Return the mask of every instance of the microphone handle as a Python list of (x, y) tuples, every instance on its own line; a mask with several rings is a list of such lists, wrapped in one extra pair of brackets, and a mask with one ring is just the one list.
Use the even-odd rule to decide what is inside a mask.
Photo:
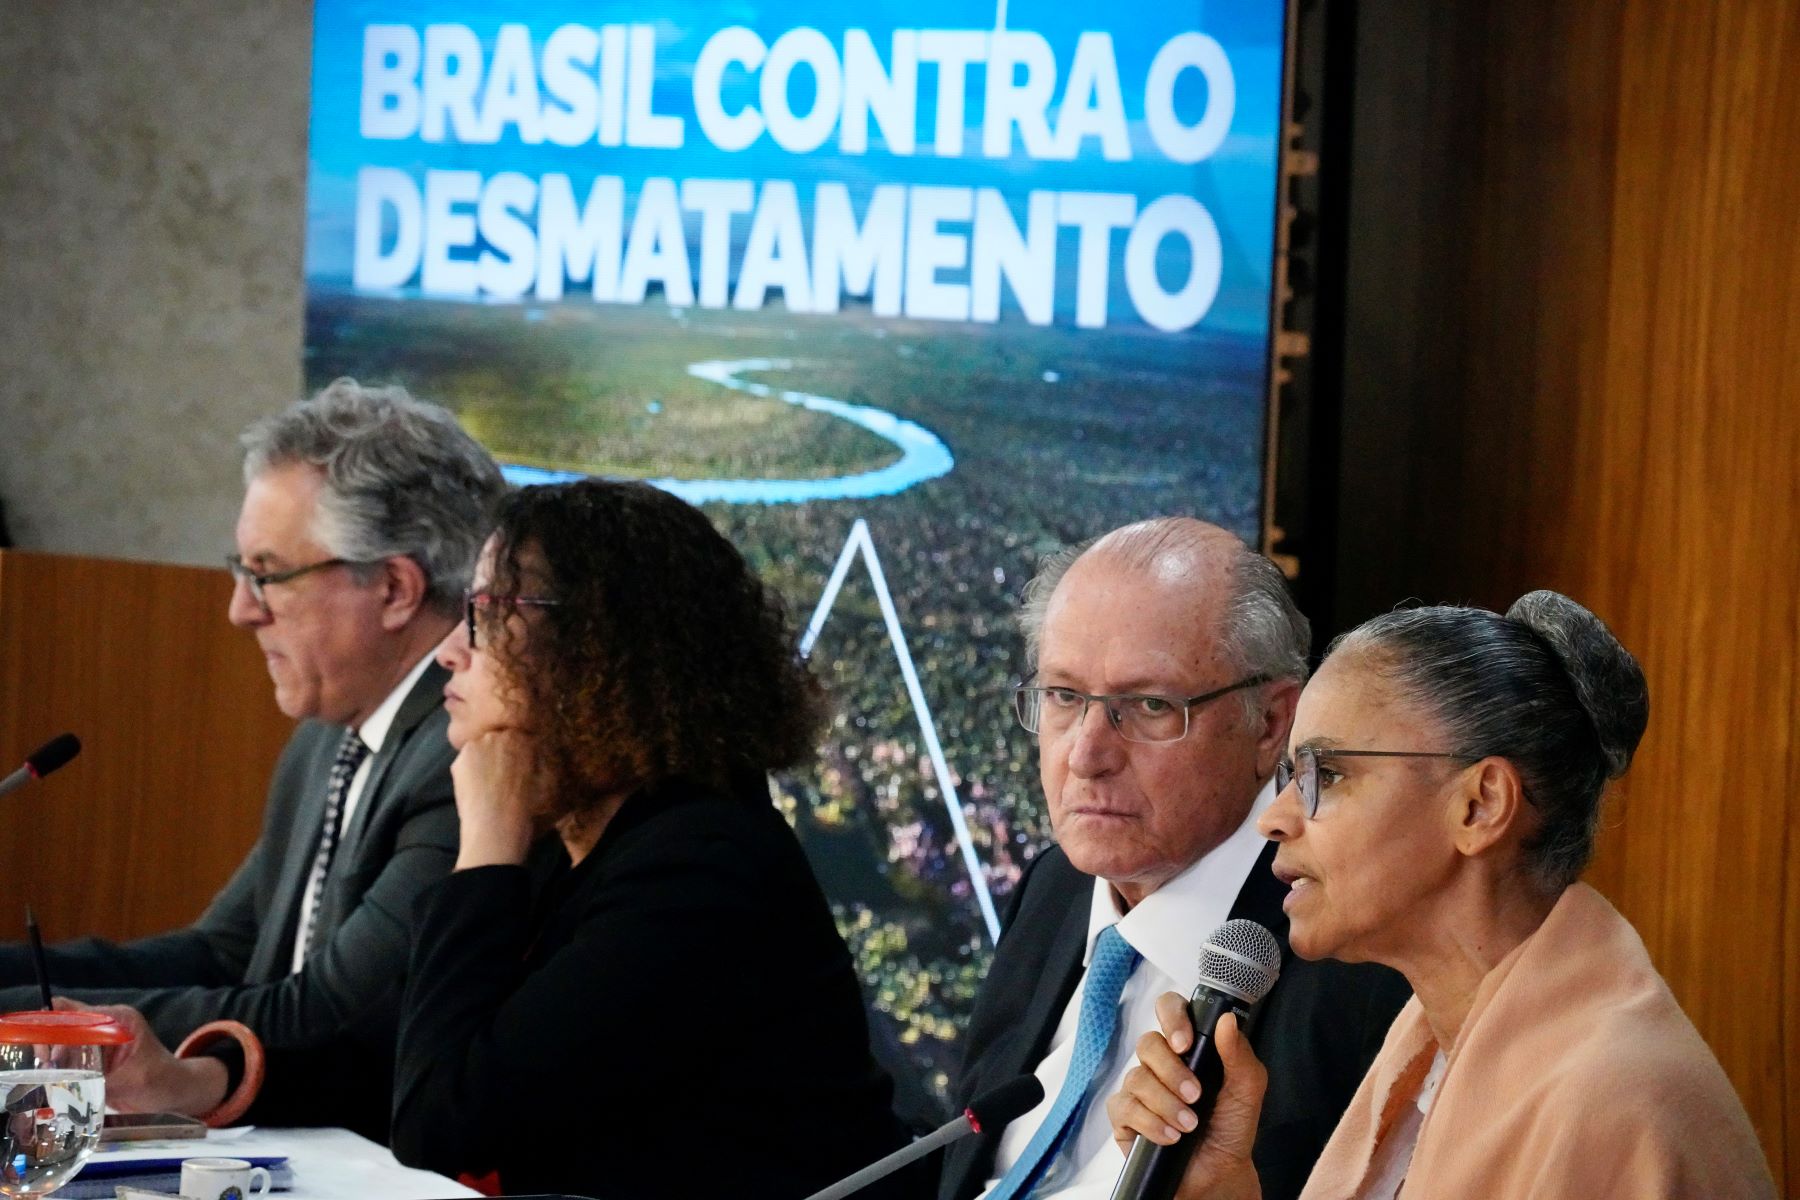
[(809, 1196), (805, 1200), (840, 1200), (973, 1131), (969, 1115), (965, 1113), (941, 1126), (936, 1130), (828, 1187)]
[(29, 766), (21, 766), (13, 772), (0, 779), (0, 796), (3, 796), (23, 786), (35, 777)]
[(1203, 1141), (1223, 1078), (1223, 1066), (1213, 1038), (1218, 1020), (1237, 1003), (1231, 996), (1203, 987), (1190, 999), (1190, 1016), (1195, 1032), (1195, 1041), (1183, 1060), (1199, 1079), (1203, 1095), (1192, 1108), (1199, 1120), (1194, 1131), (1183, 1134), (1174, 1146), (1162, 1146), (1142, 1136), (1136, 1138), (1110, 1200), (1171, 1200), (1196, 1147)]

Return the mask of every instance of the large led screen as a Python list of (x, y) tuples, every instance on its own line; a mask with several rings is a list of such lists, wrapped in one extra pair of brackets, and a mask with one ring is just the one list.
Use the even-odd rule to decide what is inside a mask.
[(1010, 892), (1031, 855), (1050, 840), (1031, 738), (1014, 724), (1009, 690), (1027, 670), (1012, 619), (1021, 587), (1045, 552), (1148, 514), (1197, 513), (1256, 541), (1261, 525), (1284, 10), (1279, 0), (1086, 5), (950, 0), (454, 3), (443, 0), (318, 0), (307, 213), (305, 376), (313, 388), (341, 375), (397, 383), (452, 408), (522, 484), (591, 474), (648, 478), (702, 506), (785, 594), (838, 711), (813, 767), (774, 782), (864, 974), (883, 1055), (929, 1095), (940, 1095)]

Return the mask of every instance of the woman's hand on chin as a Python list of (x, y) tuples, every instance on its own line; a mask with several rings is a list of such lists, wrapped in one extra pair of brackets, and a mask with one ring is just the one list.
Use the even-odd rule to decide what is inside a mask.
[(517, 728), (490, 728), (475, 735), (462, 746), (451, 768), (461, 829), (457, 870), (488, 865), (518, 865), (524, 863), (537, 830), (535, 814), (544, 810), (538, 794), (542, 779), (532, 741)]
[[(1176, 1200), (1261, 1200), (1260, 1182), (1250, 1159), (1268, 1074), (1238, 1029), (1235, 1014), (1222, 1016), (1215, 1031), (1215, 1042), (1224, 1067), (1224, 1081), (1202, 1141), (1195, 1149), (1176, 1194)], [(1171, 1145), (1193, 1128), (1196, 1119), (1190, 1105), (1200, 1097), (1199, 1083), (1182, 1058), (1194, 1042), (1186, 1001), (1176, 993), (1167, 993), (1158, 999), (1157, 1010), (1162, 1032), (1145, 1033), (1138, 1043), (1138, 1064), (1126, 1073), (1119, 1092), (1107, 1100), (1107, 1111), (1119, 1149), (1127, 1155), (1140, 1134), (1158, 1145)]]

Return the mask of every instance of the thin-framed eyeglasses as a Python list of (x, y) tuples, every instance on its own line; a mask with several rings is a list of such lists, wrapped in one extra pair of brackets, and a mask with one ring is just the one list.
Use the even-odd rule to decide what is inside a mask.
[(1478, 761), (1483, 756), (1455, 753), (1345, 749), (1307, 746), (1300, 749), (1291, 760), (1285, 756), (1276, 763), (1275, 780), (1278, 791), (1284, 790), (1296, 779), (1303, 810), (1308, 821), (1316, 818), (1320, 800), (1320, 770), (1330, 773), (1330, 768), (1324, 765), (1333, 759), (1354, 757), (1446, 759), (1470, 764)]
[(314, 572), (335, 567), (353, 567), (374, 565), (368, 561), (352, 560), (336, 557), (286, 571), (267, 573), (257, 572), (245, 563), (241, 555), (233, 553), (225, 556), (225, 564), (235, 580), (241, 580), (247, 584), (253, 598), (266, 617), (271, 614), (265, 590), (268, 586), (285, 583)]
[(479, 608), (498, 602), (513, 606), (536, 607), (552, 607), (560, 605), (561, 601), (554, 598), (534, 596), (522, 596), (504, 597), (490, 593), (464, 590), (464, 616), (469, 646), (471, 650), (478, 646), (478, 628), (477, 613)]
[(1217, 689), (1188, 697), (1144, 693), (1088, 694), (1067, 687), (1023, 685), (1014, 688), (1015, 711), (1022, 727), (1031, 734), (1048, 733), (1054, 736), (1080, 724), (1090, 704), (1098, 701), (1113, 728), (1126, 740), (1143, 743), (1163, 743), (1181, 740), (1189, 731), (1191, 710), (1232, 693), (1271, 681), (1267, 674), (1257, 674)]

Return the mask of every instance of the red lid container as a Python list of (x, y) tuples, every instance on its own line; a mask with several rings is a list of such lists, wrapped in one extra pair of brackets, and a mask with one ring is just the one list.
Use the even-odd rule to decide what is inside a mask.
[(132, 1035), (114, 1019), (102, 1013), (86, 1011), (25, 1011), (0, 1015), (0, 1044), (51, 1045), (118, 1045), (132, 1042)]

